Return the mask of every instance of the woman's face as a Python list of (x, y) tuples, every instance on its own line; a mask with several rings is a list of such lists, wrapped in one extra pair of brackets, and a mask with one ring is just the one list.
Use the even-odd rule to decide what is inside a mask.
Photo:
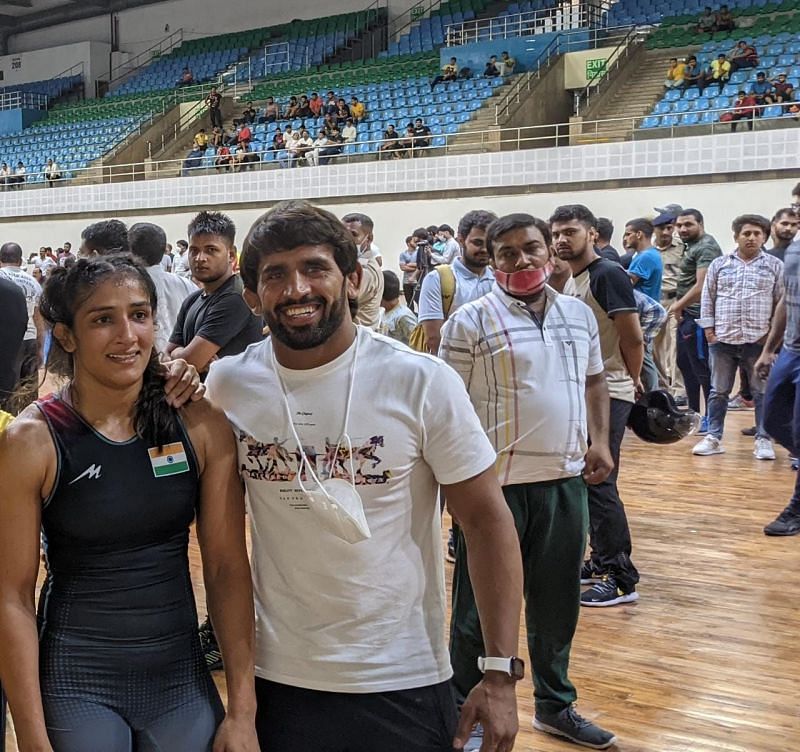
[(152, 354), (155, 331), (155, 323), (148, 293), (141, 281), (134, 276), (125, 274), (111, 277), (100, 283), (76, 311), (72, 330), (58, 324), (54, 333), (66, 351), (72, 353), (76, 378), (83, 375), (109, 388), (126, 389), (139, 384)]

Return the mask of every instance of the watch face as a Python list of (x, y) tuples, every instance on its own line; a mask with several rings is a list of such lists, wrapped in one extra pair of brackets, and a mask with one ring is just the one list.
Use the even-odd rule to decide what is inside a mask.
[(524, 662), (521, 658), (513, 657), (511, 659), (511, 675), (514, 679), (519, 680), (524, 679), (524, 670), (525, 666)]

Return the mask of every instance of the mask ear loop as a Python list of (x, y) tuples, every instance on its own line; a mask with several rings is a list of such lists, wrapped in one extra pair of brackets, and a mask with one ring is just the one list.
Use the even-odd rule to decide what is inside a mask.
[(348, 430), (355, 379), (355, 373), (360, 343), (360, 338), (357, 330), (356, 335), (356, 341), (353, 360), (351, 367), (347, 401), (342, 435), (337, 443), (334, 458), (338, 455), (339, 449), (344, 439), (348, 449), (348, 453), (351, 476), (351, 484), (355, 489), (355, 471), (352, 445)]

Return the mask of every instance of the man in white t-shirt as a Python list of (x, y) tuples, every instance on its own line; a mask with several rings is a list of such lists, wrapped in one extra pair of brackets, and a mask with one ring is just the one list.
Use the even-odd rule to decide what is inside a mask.
[[(578, 623), (581, 569), (589, 521), (587, 484), (604, 481), (614, 467), (608, 445), (609, 401), (596, 319), (587, 305), (573, 297), (561, 295), (547, 284), (553, 265), (552, 237), (548, 223), (527, 214), (512, 214), (494, 221), (487, 230), (486, 244), (495, 264), (495, 283), (489, 294), (460, 308), (443, 326), (440, 356), (461, 375), (488, 437), (498, 454), (496, 469), (505, 497), (515, 519), (523, 559), (528, 645), (536, 689), (534, 727), (596, 749), (604, 749), (616, 742), (615, 736), (578, 715), (573, 706), (578, 694), (568, 675), (571, 643)], [(461, 535), (457, 541), (450, 649), (457, 693), (465, 697), (479, 679), (475, 661), (481, 653), (482, 638)], [(588, 446), (587, 425), (598, 439)]]
[[(364, 272), (353, 237), (333, 215), (304, 202), (286, 202), (257, 220), (245, 241), (240, 268), (249, 306), (266, 320), (272, 336), (241, 353), (213, 364), (206, 383), (210, 398), (226, 411), (238, 440), (240, 467), (247, 490), (252, 539), (256, 626), (257, 731), (262, 748), (275, 752), (315, 752), (322, 749), (356, 752), (444, 752), (463, 748), (474, 722), (482, 722), (490, 750), (511, 750), (518, 725), (514, 685), (523, 669), (516, 652), (521, 594), (521, 565), (513, 521), (494, 474), (495, 456), (458, 376), (442, 362), (352, 323), (349, 304), (358, 294)], [(446, 610), (437, 483), (442, 483), (464, 530), (486, 646), (485, 676), (463, 705), (459, 724), (449, 679), (452, 675), (445, 639)], [(385, 390), (386, 375), (391, 373), (394, 387)]]
[[(497, 217), (492, 212), (477, 210), (469, 212), (460, 220), (458, 230), (458, 242), (463, 248), (463, 255), (456, 257), (451, 265), (455, 279), (455, 292), (448, 315), (452, 315), (461, 305), (483, 296), (492, 288), (494, 277), (490, 264), (490, 258), (485, 246), (486, 227)], [(428, 350), (431, 354), (436, 354), (439, 349), (441, 328), (446, 318), (443, 308), (441, 278), (439, 273), (431, 270), (425, 276), (421, 285), (418, 307), (418, 321), (423, 324)]]
[(23, 250), (17, 243), (9, 242), (0, 246), (0, 275), (15, 283), (25, 295), (28, 317), (28, 323), (24, 338), (19, 371), (21, 391), (20, 398), (15, 405), (16, 413), (38, 398), (38, 370), (43, 349), (46, 326), (38, 307), (42, 291), (40, 284), (29, 274), (22, 269), (23, 259)]
[(156, 315), (155, 347), (159, 353), (165, 352), (171, 335), (177, 321), (181, 305), (188, 296), (197, 291), (197, 287), (189, 280), (165, 270), (161, 263), (166, 245), (166, 235), (162, 227), (149, 223), (137, 223), (128, 229), (128, 240), (131, 252), (145, 264), (148, 272), (156, 287), (158, 305)]
[(363, 273), (357, 298), (358, 304), (354, 319), (355, 323), (367, 326), (377, 332), (381, 321), (381, 302), (383, 294), (383, 277), (381, 271), (380, 253), (373, 241), (374, 224), (371, 218), (361, 213), (351, 213), (342, 218), (342, 222), (353, 237), (359, 252), (358, 261), (362, 267)]
[(188, 242), (185, 240), (179, 240), (176, 242), (177, 254), (173, 261), (172, 271), (173, 273), (191, 280), (191, 272), (189, 263), (188, 246)]
[(451, 264), (454, 260), (462, 255), (461, 245), (454, 236), (453, 228), (446, 224), (439, 226), (438, 231), (443, 242), (443, 249), (441, 254), (443, 258), (443, 263)]

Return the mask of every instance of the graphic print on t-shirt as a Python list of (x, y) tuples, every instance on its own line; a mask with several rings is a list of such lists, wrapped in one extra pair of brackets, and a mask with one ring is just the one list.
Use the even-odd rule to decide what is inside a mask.
[[(238, 440), (246, 449), (245, 462), (241, 463), (240, 472), (247, 479), (274, 482), (293, 482), (302, 466), (301, 481), (306, 482), (311, 481), (302, 461), (302, 454), (296, 447), (293, 451), (287, 447), (288, 439), (274, 438), (272, 442), (264, 443), (242, 431), (238, 431)], [(382, 460), (378, 453), (384, 446), (384, 436), (375, 435), (370, 438), (353, 438), (352, 465), (354, 469), (355, 485), (377, 485), (387, 483), (392, 477), (392, 469), (381, 469)], [(351, 481), (351, 454), (346, 442), (335, 443), (326, 437), (324, 447), (319, 447), (303, 444), (303, 451), (321, 481), (332, 477)]]

